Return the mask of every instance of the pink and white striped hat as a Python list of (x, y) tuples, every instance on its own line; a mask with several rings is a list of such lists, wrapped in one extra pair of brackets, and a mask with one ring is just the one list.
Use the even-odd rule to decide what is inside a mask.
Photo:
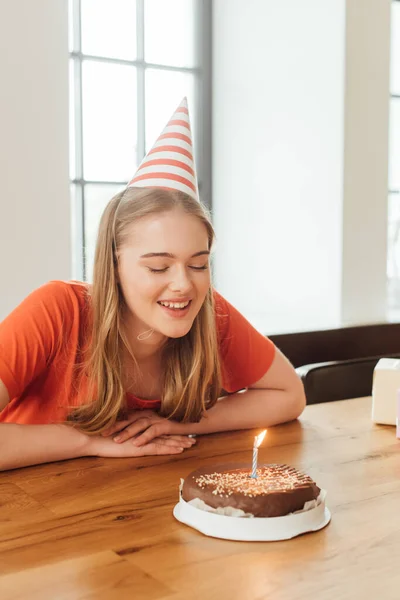
[(195, 199), (199, 201), (196, 171), (193, 156), (193, 146), (187, 100), (185, 96), (153, 146), (142, 161), (128, 187), (159, 187), (183, 191)]

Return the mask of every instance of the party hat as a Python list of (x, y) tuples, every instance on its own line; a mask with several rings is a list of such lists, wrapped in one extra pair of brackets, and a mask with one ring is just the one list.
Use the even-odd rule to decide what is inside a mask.
[(193, 155), (193, 146), (187, 100), (185, 96), (153, 146), (142, 161), (133, 178), (129, 183), (127, 187), (159, 187), (183, 191), (195, 199), (199, 199), (196, 173)]

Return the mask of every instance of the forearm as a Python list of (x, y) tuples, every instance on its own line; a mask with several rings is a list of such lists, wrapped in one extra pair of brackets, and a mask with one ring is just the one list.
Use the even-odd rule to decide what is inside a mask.
[(34, 425), (0, 424), (0, 471), (38, 464), (90, 455), (90, 437), (72, 427), (60, 424), (50, 425)]
[(223, 431), (249, 429), (260, 427), (265, 428), (295, 419), (300, 415), (305, 405), (304, 391), (302, 386), (293, 390), (281, 390), (251, 389), (222, 398), (210, 409), (198, 423), (191, 423), (181, 424), (183, 434), (203, 434)]

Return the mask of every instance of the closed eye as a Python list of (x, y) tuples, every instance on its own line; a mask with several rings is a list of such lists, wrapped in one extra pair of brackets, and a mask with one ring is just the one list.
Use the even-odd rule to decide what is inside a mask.
[[(168, 269), (170, 267), (166, 267), (162, 269), (156, 269), (149, 267), (147, 267), (150, 272), (155, 273), (165, 273)], [(192, 269), (192, 270), (199, 271), (207, 270), (208, 268), (208, 264), (201, 266), (192, 266), (188, 267)]]
[(168, 267), (166, 267), (162, 269), (153, 269), (155, 268), (148, 267), (148, 270), (153, 273), (163, 273), (167, 271), (168, 269)]

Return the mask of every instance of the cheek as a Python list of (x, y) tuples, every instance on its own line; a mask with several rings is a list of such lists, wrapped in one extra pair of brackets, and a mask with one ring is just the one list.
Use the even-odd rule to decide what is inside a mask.
[(131, 306), (135, 306), (141, 305), (150, 301), (156, 301), (159, 297), (164, 286), (161, 281), (142, 272), (136, 273), (131, 272), (128, 279), (125, 279), (124, 284), (124, 289), (125, 297), (128, 298)]
[(210, 288), (211, 284), (211, 275), (210, 270), (207, 270), (204, 275), (204, 279), (202, 282), (202, 289), (205, 289), (206, 291)]
[(205, 274), (203, 279), (202, 277), (202, 280), (197, 282), (197, 287), (198, 293), (201, 298), (202, 302), (203, 301), (210, 287), (211, 283), (211, 279), (209, 273), (207, 277)]

